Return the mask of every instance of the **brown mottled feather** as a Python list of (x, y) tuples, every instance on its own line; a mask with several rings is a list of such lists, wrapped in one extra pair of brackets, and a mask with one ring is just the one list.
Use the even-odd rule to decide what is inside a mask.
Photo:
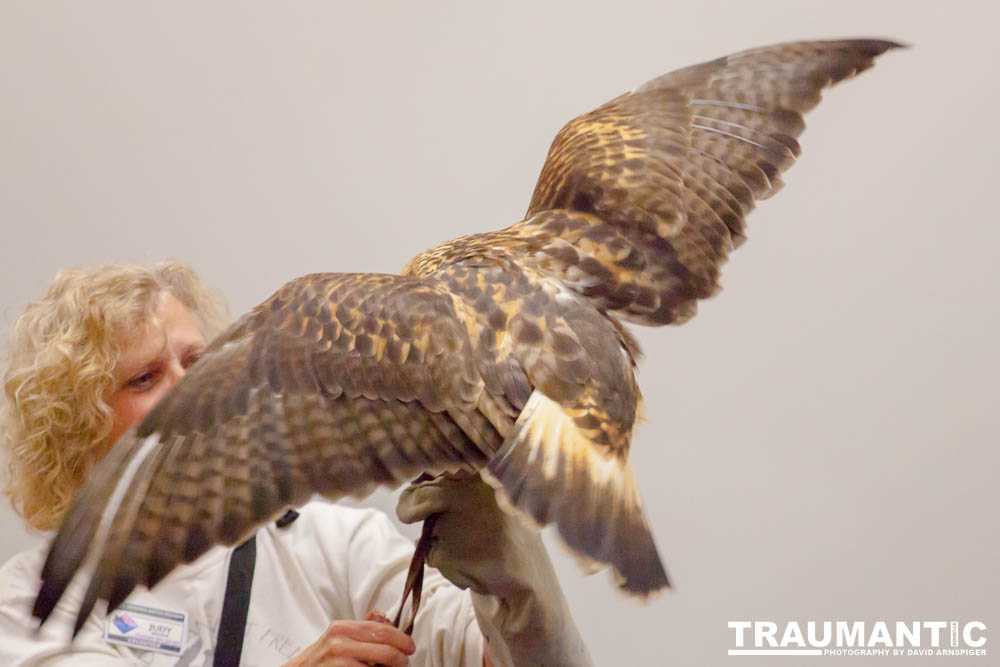
[[(546, 244), (537, 253), (545, 271), (574, 285), (602, 308), (639, 324), (656, 325), (682, 322), (695, 313), (696, 301), (717, 292), (719, 271), (730, 250), (745, 239), (744, 220), (757, 200), (768, 197), (782, 187), (780, 176), (801, 152), (796, 138), (804, 128), (801, 115), (819, 102), (821, 90), (871, 66), (875, 57), (898, 44), (878, 40), (842, 40), (823, 42), (800, 42), (751, 50), (661, 76), (567, 124), (554, 139), (521, 230), (552, 225), (553, 215), (588, 214), (611, 229), (601, 231), (609, 241), (588, 253), (575, 245), (579, 257), (573, 258), (562, 244), (557, 250), (567, 257), (562, 271)], [(615, 248), (628, 244), (634, 255), (629, 261), (650, 267), (638, 272), (616, 271)]]
[(234, 544), (265, 522), (318, 493), (331, 497), (366, 494), (377, 484), (394, 486), (420, 473), (476, 469), (499, 488), (498, 499), (541, 523), (555, 523), (566, 542), (583, 558), (612, 565), (624, 589), (643, 596), (668, 584), (643, 512), (627, 456), (641, 398), (634, 373), (639, 348), (617, 318), (650, 325), (682, 322), (695, 313), (696, 302), (717, 292), (720, 268), (730, 251), (745, 238), (745, 219), (758, 201), (775, 193), (799, 152), (802, 115), (819, 101), (822, 89), (871, 66), (874, 57), (897, 45), (882, 40), (845, 40), (788, 44), (747, 51), (663, 75), (568, 123), (554, 139), (524, 220), (502, 231), (455, 238), (413, 258), (401, 276), (366, 274), (316, 274), (293, 280), (223, 333), (138, 428), (121, 439), (77, 496), (50, 550), (34, 614), (46, 619), (88, 553), (101, 558), (78, 618), (81, 624), (98, 597), (117, 605), (137, 584), (153, 585), (179, 563), (191, 561), (216, 543)]
[[(457, 317), (451, 296), (433, 284), (416, 278), (362, 274), (317, 274), (292, 281), (215, 340), (202, 358), (115, 452), (133, 449), (148, 435), (157, 433), (160, 443), (143, 462), (130, 485), (101, 548), (104, 554), (92, 584), (97, 597), (119, 603), (137, 584), (153, 585), (180, 563), (192, 561), (216, 543), (235, 544), (258, 526), (319, 492), (330, 497), (367, 495), (377, 484), (397, 485), (423, 472), (481, 468), (502, 443), (502, 437), (476, 406), (483, 402), (487, 412), (502, 413), (485, 392), (463, 322)], [(57, 538), (47, 568), (53, 585), (66, 583), (62, 546), (73, 533), (63, 531)], [(103, 505), (130, 457), (109, 457), (102, 469), (113, 466), (118, 474), (104, 474)], [(86, 552), (77, 548), (71, 557), (79, 567)], [(44, 617), (51, 597), (47, 594), (37, 611)], [(73, 538), (74, 543), (92, 539), (92, 535)]]

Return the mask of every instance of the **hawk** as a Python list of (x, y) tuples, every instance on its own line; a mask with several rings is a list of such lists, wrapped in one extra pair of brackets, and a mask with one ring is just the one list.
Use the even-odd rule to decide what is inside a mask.
[(800, 150), (796, 137), (804, 130), (802, 115), (818, 103), (822, 90), (867, 68), (895, 42), (859, 39), (789, 43), (746, 51), (662, 75), (570, 122), (555, 136), (524, 219), (503, 231), (473, 234), (443, 243), (412, 258), (400, 275), (324, 273), (295, 278), (217, 337), (190, 371), (137, 427), (123, 436), (77, 494), (46, 559), (34, 613), (43, 623), (88, 555), (98, 561), (77, 619), (77, 630), (99, 598), (114, 608), (139, 584), (153, 586), (178, 564), (193, 561), (215, 544), (233, 545), (312, 495), (364, 497), (378, 485), (396, 486), (420, 474), (480, 473), (495, 486), (502, 505), (542, 525), (554, 523), (566, 545), (586, 560), (612, 567), (624, 592), (644, 596), (669, 584), (647, 523), (628, 456), (642, 397), (634, 375), (640, 349), (622, 322), (651, 326), (681, 323), (694, 315), (698, 301), (716, 293), (722, 262), (745, 238), (745, 219), (758, 201), (775, 193)]

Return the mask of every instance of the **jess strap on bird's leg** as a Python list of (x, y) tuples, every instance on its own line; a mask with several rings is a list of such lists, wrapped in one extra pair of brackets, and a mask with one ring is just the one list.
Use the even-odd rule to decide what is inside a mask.
[(392, 624), (395, 628), (400, 628), (405, 604), (411, 593), (413, 597), (411, 619), (404, 631), (408, 635), (412, 635), (414, 624), (421, 600), (424, 568), (431, 545), (434, 529), (438, 516), (434, 514), (427, 517), (424, 521), (421, 536), (418, 541), (409, 568), (400, 605)]
[(544, 665), (549, 666), (587, 666), (593, 663), (573, 621), (547, 552), (538, 533), (524, 524), (521, 520), (502, 511), (497, 504), (494, 489), (476, 475), (460, 477), (447, 476), (428, 481), (415, 482), (400, 495), (396, 513), (404, 523), (414, 523), (436, 515), (426, 561), (457, 586), (470, 589), (480, 628), (487, 640), (490, 657), (496, 666)]

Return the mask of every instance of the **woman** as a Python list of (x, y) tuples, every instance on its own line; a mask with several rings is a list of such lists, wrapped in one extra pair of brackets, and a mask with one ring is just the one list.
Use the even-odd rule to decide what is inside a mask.
[[(385, 623), (357, 619), (397, 603), (413, 547), (380, 512), (312, 502), (291, 525), (268, 525), (257, 533), (257, 558), (243, 648), (244, 665), (408, 664), (489, 665), (480, 624), (490, 638), (489, 655), (499, 664), (585, 664), (589, 662), (538, 538), (499, 512), (493, 502), (463, 502), (469, 493), (484, 494), (482, 485), (433, 482), (409, 488), (400, 503), (400, 516), (411, 522), (444, 511), (430, 559), (458, 583), (481, 582), (471, 596), (435, 572), (428, 572), (413, 639)], [(14, 327), (5, 377), (5, 401), (0, 426), (11, 467), (7, 493), (30, 527), (45, 531), (57, 527), (73, 495), (118, 436), (143, 418), (182, 376), (225, 322), (222, 300), (204, 288), (190, 267), (167, 261), (155, 267), (111, 266), (92, 271), (61, 271), (42, 300), (29, 305)], [(71, 665), (212, 665), (231, 549), (217, 547), (192, 564), (176, 569), (152, 590), (138, 589), (110, 619), (97, 608), (73, 644), (67, 642), (73, 614), (83, 593), (78, 581), (37, 635), (30, 611), (45, 550), (43, 546), (15, 556), (0, 571), (0, 665), (37, 665), (52, 660)], [(156, 650), (148, 650), (126, 635), (142, 624), (141, 612), (174, 619), (161, 629), (172, 638)], [(468, 525), (493, 527), (477, 549), (467, 548)]]

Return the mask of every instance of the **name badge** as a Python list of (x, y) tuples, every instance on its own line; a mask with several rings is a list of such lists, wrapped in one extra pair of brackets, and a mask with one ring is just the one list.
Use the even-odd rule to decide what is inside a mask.
[(105, 639), (110, 643), (125, 645), (136, 649), (155, 651), (173, 655), (180, 655), (185, 640), (186, 618), (185, 613), (123, 602), (108, 618), (106, 628)]

